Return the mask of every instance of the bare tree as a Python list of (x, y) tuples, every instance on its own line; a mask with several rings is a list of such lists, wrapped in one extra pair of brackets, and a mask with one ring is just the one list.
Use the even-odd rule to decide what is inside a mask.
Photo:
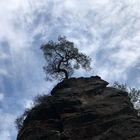
[(79, 51), (74, 45), (74, 43), (67, 40), (66, 37), (58, 37), (58, 41), (57, 42), (51, 41), (47, 42), (47, 43), (42, 45), (41, 48), (42, 50), (47, 63), (45, 63), (47, 64), (43, 67), (46, 74), (46, 78), (47, 80), (51, 80), (55, 78), (60, 79), (65, 78), (63, 79), (68, 79), (73, 74), (74, 70), (74, 69), (78, 69), (81, 67), (87, 70), (89, 70), (91, 69), (90, 64), (91, 60), (88, 56), (84, 54), (79, 52)]

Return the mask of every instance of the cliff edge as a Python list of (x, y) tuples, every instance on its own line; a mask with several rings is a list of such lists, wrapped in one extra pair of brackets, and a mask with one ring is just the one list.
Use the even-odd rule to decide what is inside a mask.
[(55, 86), (51, 93), (51, 96), (46, 97), (46, 99), (32, 109), (27, 116), (24, 121), (22, 129), (18, 132), (17, 140), (140, 140), (140, 120), (130, 101), (129, 96), (128, 98), (127, 93), (111, 87), (107, 87), (108, 83), (97, 76), (87, 78), (73, 78), (63, 81)]

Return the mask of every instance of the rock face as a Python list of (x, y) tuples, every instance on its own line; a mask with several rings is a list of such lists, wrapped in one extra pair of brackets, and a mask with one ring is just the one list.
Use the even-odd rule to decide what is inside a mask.
[(85, 78), (73, 78), (65, 80), (57, 85), (52, 91), (50, 96), (46, 98), (46, 100), (32, 109), (24, 121), (23, 128), (19, 132), (18, 137), (17, 135), (17, 140), (140, 140), (140, 120), (130, 101), (129, 96), (128, 98), (127, 93), (111, 87), (105, 87), (109, 84), (96, 75), (95, 77)]

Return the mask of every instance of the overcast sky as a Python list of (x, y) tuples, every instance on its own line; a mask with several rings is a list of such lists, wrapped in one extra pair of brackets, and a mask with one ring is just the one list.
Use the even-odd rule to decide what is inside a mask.
[(42, 67), (45, 62), (40, 47), (41, 44), (51, 39), (56, 40), (59, 35), (66, 35), (68, 40), (73, 41), (80, 51), (84, 52), (92, 58), (92, 64), (93, 70), (90, 72), (86, 72), (82, 70), (75, 72), (74, 77), (84, 76), (99, 75), (105, 80), (111, 83), (118, 81), (121, 83), (126, 83), (130, 86), (134, 86), (140, 89), (140, 13), (140, 0), (0, 0), (0, 140), (15, 140), (17, 133), (14, 122), (15, 118), (22, 113), (24, 109), (31, 106), (32, 100), (35, 95), (49, 92), (56, 82), (50, 83), (44, 80), (45, 76)]

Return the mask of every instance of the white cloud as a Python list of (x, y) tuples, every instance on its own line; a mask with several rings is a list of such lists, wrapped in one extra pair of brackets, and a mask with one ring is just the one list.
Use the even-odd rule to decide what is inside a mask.
[(8, 74), (7, 70), (5, 69), (0, 69), (0, 75), (7, 76)]
[(0, 111), (0, 115), (1, 113), (0, 118), (0, 125), (1, 123), (0, 130), (0, 138), (3, 140), (11, 140), (11, 139), (15, 134), (15, 127), (13, 126), (15, 126), (14, 122), (15, 120), (15, 116), (8, 113), (6, 113), (1, 110)]
[(4, 130), (0, 132), (0, 136), (2, 140), (10, 140), (10, 135), (9, 131)]
[[(83, 52), (88, 54), (93, 60), (93, 65), (94, 75), (98, 74), (107, 80), (111, 81), (114, 80), (122, 80), (126, 81), (130, 75), (129, 75), (128, 71), (132, 69), (136, 64), (139, 68), (140, 52), (140, 29), (139, 31), (140, 23), (139, 17), (140, 15), (140, 0), (101, 0), (103, 1), (95, 0), (64, 0), (66, 1), (58, 0), (23, 0), (25, 1), (17, 0), (5, 0), (0, 2), (0, 42), (4, 41), (8, 42), (8, 52), (3, 49), (4, 46), (0, 46), (0, 62), (1, 66), (0, 71), (0, 76), (7, 78), (7, 75), (10, 75), (9, 83), (12, 83), (12, 87), (14, 90), (14, 96), (21, 97), (18, 102), (22, 102), (22, 106), (26, 107), (30, 107), (31, 103), (30, 102), (31, 98), (38, 93), (42, 92), (49, 88), (49, 91), (54, 85), (43, 81), (45, 76), (42, 71), (42, 66), (44, 62), (41, 56), (39, 49), (40, 44), (46, 39), (56, 39), (58, 35), (66, 35), (70, 40), (74, 41), (78, 48)], [(11, 127), (9, 128), (11, 121), (8, 121), (7, 126), (1, 126), (2, 131), (0, 135), (4, 140), (10, 140), (11, 136), (10, 131)], [(74, 75), (76, 76), (87, 76), (86, 72), (81, 70)], [(13, 98), (11, 93), (6, 93), (10, 96), (8, 102), (13, 103)], [(4, 96), (0, 94), (0, 101)], [(136, 81), (137, 84), (139, 82), (138, 77)], [(89, 75), (93, 75), (93, 70)], [(8, 88), (6, 84), (4, 88)]]
[(0, 60), (7, 59), (8, 59), (8, 55), (5, 53), (0, 52)]
[(0, 100), (1, 102), (4, 98), (4, 94), (2, 93), (0, 93)]
[(24, 108), (32, 108), (34, 104), (33, 105), (33, 100), (25, 99), (24, 99), (22, 103)]

